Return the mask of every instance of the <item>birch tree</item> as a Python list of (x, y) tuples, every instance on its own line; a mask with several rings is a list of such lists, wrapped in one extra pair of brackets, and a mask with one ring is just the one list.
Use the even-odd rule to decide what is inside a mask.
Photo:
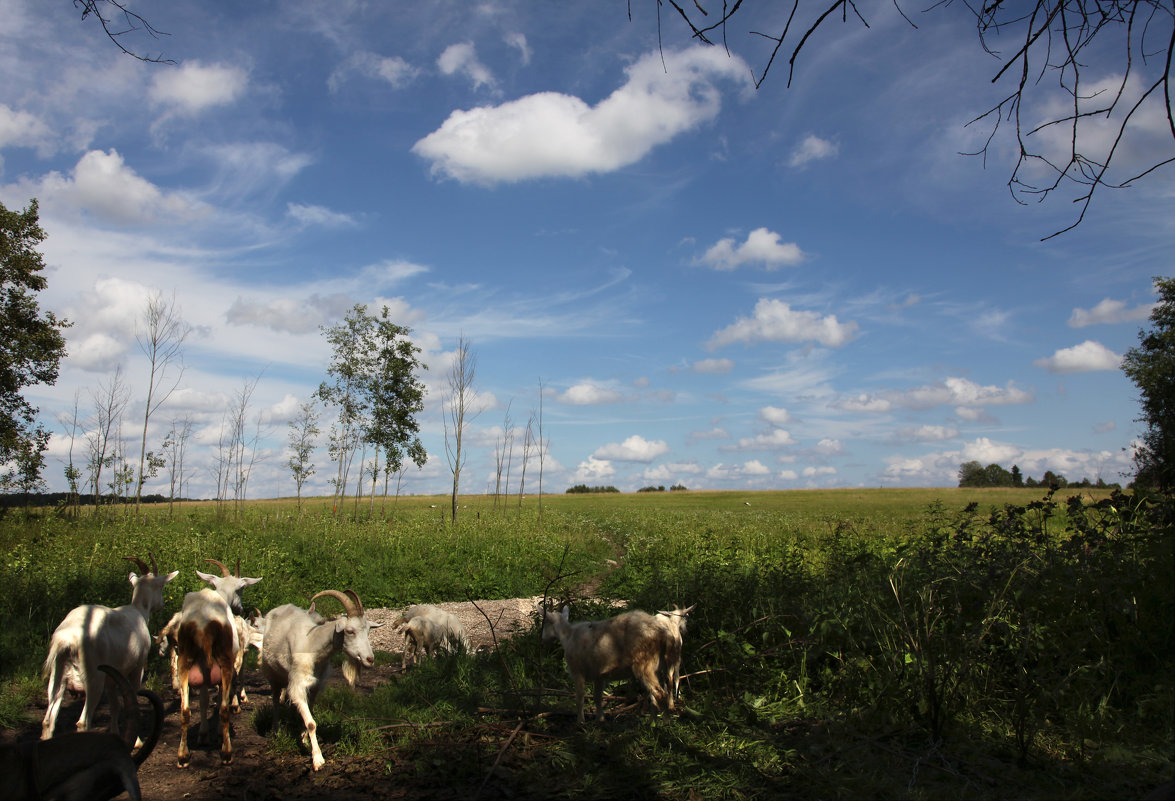
[(136, 509), (140, 504), (143, 484), (148, 476), (145, 469), (149, 420), (156, 410), (168, 399), (178, 386), (183, 376), (182, 350), (184, 342), (191, 332), (191, 327), (183, 318), (173, 295), (170, 300), (164, 298), (161, 292), (155, 291), (149, 298), (141, 319), (141, 327), (136, 336), (136, 342), (149, 363), (148, 386), (143, 420), (142, 435), (135, 494)]
[(94, 498), (95, 511), (99, 506), (102, 493), (101, 477), (104, 468), (110, 464), (114, 436), (120, 427), (122, 416), (130, 396), (130, 391), (123, 381), (121, 366), (117, 366), (108, 380), (100, 384), (97, 390), (91, 391), (91, 398), (94, 405), (94, 427), (86, 436), (89, 453), (88, 466), (90, 483)]
[(290, 469), (296, 485), (297, 495), (297, 508), (300, 515), (302, 505), (302, 489), (307, 480), (317, 472), (311, 460), (320, 430), (318, 426), (319, 418), (318, 408), (315, 399), (311, 398), (300, 405), (297, 414), (289, 421), (288, 444), (290, 456), (287, 464)]
[(445, 434), (446, 457), (453, 476), (451, 506), (451, 520), (456, 523), (461, 473), (467, 458), (467, 452), (464, 448), (464, 435), (466, 427), (476, 415), (473, 407), (476, 372), (476, 357), (470, 349), (471, 343), (463, 334), (459, 339), (452, 363), (447, 374), (448, 393), (441, 409)]

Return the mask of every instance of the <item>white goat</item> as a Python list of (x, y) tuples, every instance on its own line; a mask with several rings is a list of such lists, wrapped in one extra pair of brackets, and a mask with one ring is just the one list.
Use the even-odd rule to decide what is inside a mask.
[(85, 702), (77, 726), (78, 732), (93, 729), (94, 717), (105, 689), (110, 691), (112, 717), (116, 720), (122, 706), (112, 682), (98, 667), (101, 663), (112, 666), (137, 690), (140, 686), (151, 642), (148, 625), (151, 615), (163, 608), (163, 587), (178, 575), (178, 570), (161, 577), (153, 555), (149, 555), (151, 566), (136, 558), (124, 557), (138, 566), (143, 575), (131, 572), (128, 578), (133, 587), (131, 603), (115, 608), (97, 605), (82, 605), (69, 612), (53, 633), (42, 675), (47, 679), (48, 706), (43, 720), (41, 740), (52, 738), (66, 689), (85, 693)]
[(219, 684), (221, 693), (219, 711), (221, 734), (220, 752), (222, 764), (230, 764), (232, 759), (230, 728), (233, 683), (243, 651), (239, 627), (228, 603), (220, 593), (208, 588), (185, 594), (183, 607), (160, 632), (161, 650), (173, 645), (172, 664), (173, 686), (179, 691), (181, 728), (177, 765), (182, 768), (190, 763), (188, 736), (191, 715), (190, 690), (196, 689), (199, 696), (199, 738), (206, 740), (208, 693), (211, 687)]
[(675, 699), (679, 697), (680, 668), (682, 655), (683, 638), (688, 620), (688, 616), (696, 606), (695, 604), (683, 609), (675, 604), (671, 611), (659, 611), (653, 618), (666, 632), (666, 647), (664, 656), (667, 673), (666, 688), (668, 692), (668, 709), (673, 712)]
[(262, 577), (240, 577), (240, 560), (237, 561), (235, 577), (224, 564), (214, 559), (205, 559), (204, 561), (212, 563), (219, 567), (222, 572), (222, 577), (197, 571), (197, 575), (215, 589), (229, 604), (234, 615), (243, 616), (243, 607), (240, 594), (243, 589), (262, 580)]
[(325, 590), (316, 594), (310, 603), (323, 596), (332, 596), (343, 604), (344, 614), (325, 620), (316, 613), (288, 604), (273, 609), (266, 615), (261, 667), (270, 683), (275, 714), (280, 697), (286, 699), (298, 710), (305, 726), (304, 740), (311, 748), (313, 770), (317, 771), (325, 762), (316, 737), (316, 725), (310, 709), (318, 692), (324, 685), (329, 674), (331, 655), (340, 650), (344, 653), (343, 674), (349, 685), (353, 686), (362, 666), (373, 666), (375, 658), (369, 640), (369, 630), (384, 625), (370, 623), (366, 618), (359, 597), (352, 591)]
[(569, 607), (564, 606), (560, 613), (553, 613), (541, 607), (544, 617), (542, 635), (544, 642), (558, 638), (563, 647), (568, 670), (574, 680), (578, 722), (584, 723), (583, 706), (586, 680), (594, 682), (594, 695), (598, 721), (603, 721), (603, 688), (608, 681), (631, 674), (641, 682), (650, 695), (655, 711), (659, 711), (665, 692), (657, 678), (657, 670), (669, 640), (668, 630), (644, 611), (630, 611), (606, 620), (569, 623)]
[(456, 615), (429, 604), (416, 604), (407, 608), (400, 617), (398, 623), (405, 624), (404, 637), (404, 667), (414, 664), (417, 653), (422, 652), (431, 657), (439, 647), (451, 654), (461, 648), (467, 653), (472, 651), (471, 641), (462, 623)]

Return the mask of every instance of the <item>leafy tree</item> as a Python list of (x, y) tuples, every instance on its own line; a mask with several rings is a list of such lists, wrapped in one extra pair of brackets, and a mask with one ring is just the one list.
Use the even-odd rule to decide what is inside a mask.
[[(1052, 236), (1080, 225), (1098, 188), (1122, 188), (1175, 161), (1175, 118), (1171, 85), (1172, 56), (1175, 43), (1175, 2), (1171, 0), (1032, 0), (1026, 3), (930, 4), (927, 9), (947, 13), (946, 8), (972, 15), (979, 46), (994, 59), (992, 83), (1001, 88), (1002, 99), (970, 121), (988, 126), (988, 140), (975, 155), (986, 156), (1001, 125), (1013, 126), (1019, 156), (1006, 185), (1018, 203), (1042, 199), (1059, 190), (1071, 190), (1079, 210), (1076, 221)], [(854, 0), (822, 0), (802, 4), (796, 0), (785, 18), (773, 2), (666, 0), (695, 40), (739, 52), (743, 34), (757, 46), (768, 42), (767, 56), (755, 76), (756, 87), (762, 85), (778, 58), (788, 54), (786, 82), (790, 86), (801, 56), (834, 21), (868, 24)], [(1139, 167), (1130, 163), (1129, 133), (1150, 136), (1152, 113), (1164, 120), (1148, 161)], [(656, 2), (659, 33), (662, 2)], [(917, 25), (898, 7), (910, 26)]]
[(1175, 278), (1156, 278), (1154, 283), (1159, 299), (1150, 317), (1152, 329), (1139, 332), (1140, 344), (1127, 352), (1122, 363), (1123, 372), (1138, 388), (1142, 410), (1140, 421), (1147, 426), (1141, 437), (1141, 445), (1135, 452), (1136, 484), (1169, 493), (1175, 486), (1175, 371)]
[(302, 502), (302, 490), (305, 483), (316, 471), (311, 459), (320, 430), (318, 426), (318, 415), (315, 399), (312, 398), (300, 405), (297, 413), (289, 422), (288, 442), (290, 457), (287, 464), (296, 483), (297, 495), (297, 507), (300, 513)]
[(970, 461), (961, 464), (958, 472), (959, 480), (958, 487), (979, 487), (986, 486), (987, 476), (986, 472), (980, 462), (976, 461)]
[(998, 464), (992, 463), (987, 466), (984, 470), (985, 476), (985, 486), (994, 487), (1009, 487), (1014, 486), (1014, 481), (1011, 473)]
[(65, 354), (65, 340), (62, 332), (70, 323), (40, 309), (36, 294), (47, 287), (42, 256), (35, 248), (47, 237), (39, 225), (38, 202), (34, 198), (22, 212), (10, 211), (0, 203), (0, 466), (6, 470), (0, 477), (0, 488), (37, 487), (50, 434), (36, 419), (39, 410), (28, 402), (22, 394), (26, 388), (40, 384), (53, 385), (57, 380), (60, 360)]
[(1024, 479), (1018, 465), (1013, 465), (1011, 472), (1012, 486), (1017, 487), (1024, 487)]

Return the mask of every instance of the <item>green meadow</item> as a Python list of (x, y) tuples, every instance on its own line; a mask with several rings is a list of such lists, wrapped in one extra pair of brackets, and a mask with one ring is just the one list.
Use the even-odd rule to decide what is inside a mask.
[[(685, 640), (681, 713), (659, 718), (625, 710), (601, 724), (577, 725), (560, 648), (540, 643), (537, 628), (488, 653), (435, 659), (362, 695), (331, 687), (315, 711), (326, 755), (374, 761), (407, 787), (447, 781), (495, 795), (560, 797), (739, 798), (763, 797), (1044, 798), (1138, 797), (1173, 775), (1175, 564), (1172, 501), (1094, 490), (1046, 493), (1039, 489), (869, 489), (771, 492), (677, 492), (512, 498), (466, 497), (454, 524), (446, 496), (357, 503), (258, 501), (239, 506), (194, 503), (133, 509), (9, 510), (0, 522), (0, 726), (27, 727), (29, 705), (44, 689), (39, 673), (51, 632), (69, 609), (82, 602), (121, 605), (129, 600), (127, 556), (155, 555), (161, 570), (181, 570), (152, 629), (162, 625), (212, 556), (264, 580), (246, 591), (246, 604), (266, 610), (328, 588), (354, 588), (368, 607), (544, 595), (572, 604), (572, 620), (606, 616), (615, 600), (648, 610), (697, 603)], [(296, 728), (275, 723), (266, 704), (244, 721), (266, 735), (276, 752), (301, 753)], [(146, 683), (166, 687), (165, 661), (152, 656)], [(619, 681), (611, 691), (635, 697), (636, 687)]]

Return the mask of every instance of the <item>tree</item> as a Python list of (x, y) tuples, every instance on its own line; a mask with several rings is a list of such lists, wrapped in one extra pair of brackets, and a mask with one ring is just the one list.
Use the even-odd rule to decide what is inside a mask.
[(1151, 330), (1139, 330), (1139, 346), (1130, 349), (1123, 358), (1122, 369), (1139, 390), (1142, 415), (1138, 420), (1147, 426), (1141, 437), (1141, 445), (1135, 450), (1136, 484), (1169, 493), (1175, 486), (1175, 372), (1175, 278), (1156, 278), (1154, 284), (1159, 299), (1150, 316)]
[(467, 452), (463, 446), (463, 438), (466, 426), (476, 415), (472, 408), (475, 395), (473, 387), (476, 375), (476, 357), (470, 349), (470, 341), (461, 335), (447, 377), (449, 394), (441, 409), (445, 434), (446, 456), (453, 476), (451, 506), (451, 520), (456, 523), (461, 470), (467, 458)]
[(329, 453), (337, 465), (336, 476), (329, 481), (335, 489), (332, 507), (336, 508), (346, 489), (351, 464), (365, 426), (368, 403), (363, 384), (369, 368), (364, 342), (370, 339), (373, 320), (367, 313), (364, 304), (355, 304), (341, 323), (330, 327), (320, 327), (332, 349), (332, 360), (327, 370), (328, 380), (321, 383), (315, 394), (324, 403), (337, 408), (337, 420), (332, 424), (329, 442)]
[(298, 412), (289, 422), (288, 442), (290, 457), (287, 463), (295, 480), (297, 491), (297, 507), (300, 514), (302, 502), (301, 494), (304, 484), (316, 471), (311, 459), (316, 445), (316, 439), (320, 432), (318, 425), (318, 413), (315, 398), (311, 399), (300, 404)]
[(958, 472), (959, 480), (958, 487), (979, 487), (986, 486), (987, 474), (980, 462), (976, 461), (970, 461), (961, 464)]
[[(1122, 188), (1175, 161), (1175, 119), (1171, 76), (1175, 29), (1175, 0), (1036, 0), (1024, 4), (998, 1), (978, 4), (932, 3), (928, 9), (963, 8), (974, 17), (979, 47), (997, 60), (991, 83), (1008, 87), (1003, 98), (969, 122), (990, 126), (987, 142), (975, 155), (986, 156), (1001, 124), (1013, 125), (1019, 155), (1006, 186), (1017, 203), (1044, 199), (1063, 187), (1076, 192), (1077, 220), (1051, 237), (1080, 225), (1098, 188)], [(775, 4), (724, 0), (719, 9), (712, 0), (666, 0), (687, 27), (692, 38), (709, 45), (719, 41), (729, 50), (739, 31), (728, 30), (735, 15), (750, 37), (774, 44), (754, 80), (760, 87), (780, 55), (789, 53), (786, 83), (790, 88), (801, 53), (836, 19), (846, 23), (850, 15), (869, 27), (854, 0), (823, 0), (803, 6), (795, 0), (784, 24), (769, 16), (755, 17), (757, 11), (773, 14)], [(1142, 167), (1128, 166), (1128, 133), (1147, 133), (1153, 111), (1164, 117), (1172, 141), (1163, 132), (1150, 160)], [(656, 2), (659, 33), (662, 3)], [(910, 26), (918, 26), (898, 7)]]
[(169, 483), (169, 516), (173, 512), (175, 499), (182, 496), (185, 479), (185, 471), (184, 464), (187, 442), (190, 437), (194, 424), (192, 417), (186, 417), (181, 420), (173, 420), (168, 434), (163, 443), (163, 450), (168, 456), (167, 460)]
[(99, 506), (102, 492), (101, 477), (104, 468), (117, 461), (114, 454), (118, 451), (116, 434), (121, 428), (121, 417), (130, 397), (130, 389), (123, 383), (121, 367), (117, 365), (110, 379), (91, 392), (95, 412), (93, 427), (86, 435), (89, 452), (88, 468), (95, 508)]
[(1012, 481), (1012, 486), (1019, 488), (1024, 486), (1024, 482), (1022, 474), (1018, 466), (1014, 464), (1010, 473)]
[(38, 203), (34, 198), (22, 212), (10, 211), (0, 203), (0, 470), (0, 489), (37, 484), (51, 433), (37, 421), (39, 409), (30, 404), (23, 395), (24, 390), (35, 385), (52, 385), (57, 381), (60, 359), (65, 355), (65, 341), (62, 331), (69, 326), (68, 322), (40, 309), (36, 294), (48, 286), (42, 273), (45, 265), (36, 247), (48, 236), (39, 225)]
[[(178, 386), (184, 372), (182, 361), (182, 346), (192, 329), (183, 319), (173, 297), (166, 301), (160, 292), (156, 291), (149, 297), (141, 319), (142, 328), (136, 335), (136, 342), (149, 363), (149, 379), (144, 414), (141, 445), (135, 496), (136, 508), (140, 503), (143, 484), (148, 476), (144, 474), (147, 449), (148, 428), (150, 417), (171, 395)], [(178, 369), (174, 376), (167, 375), (178, 361)]]
[[(143, 17), (129, 9), (125, 3), (120, 0), (73, 0), (74, 7), (82, 9), (82, 21), (91, 18), (96, 19), (108, 38), (124, 53), (144, 62), (174, 64), (174, 60), (156, 56), (144, 55), (128, 48), (123, 39), (129, 34), (142, 31), (154, 38), (167, 34), (157, 30)], [(121, 16), (122, 22), (115, 22)]]

